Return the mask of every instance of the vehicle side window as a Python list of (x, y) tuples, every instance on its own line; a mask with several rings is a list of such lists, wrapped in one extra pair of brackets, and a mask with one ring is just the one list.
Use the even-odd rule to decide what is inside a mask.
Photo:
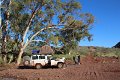
[(39, 56), (39, 59), (45, 59), (45, 56)]
[(32, 58), (33, 60), (38, 59), (38, 56), (32, 56)]

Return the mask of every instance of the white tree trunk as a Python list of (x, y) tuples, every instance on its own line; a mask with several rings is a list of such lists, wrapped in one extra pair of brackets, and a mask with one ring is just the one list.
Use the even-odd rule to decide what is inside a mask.
[(20, 47), (20, 49), (17, 60), (17, 66), (19, 66), (21, 62), (21, 58), (24, 51), (24, 43), (23, 42), (25, 41), (21, 42)]
[(21, 48), (17, 59), (17, 66), (19, 66), (21, 62), (21, 58), (23, 53), (23, 50), (25, 49)]

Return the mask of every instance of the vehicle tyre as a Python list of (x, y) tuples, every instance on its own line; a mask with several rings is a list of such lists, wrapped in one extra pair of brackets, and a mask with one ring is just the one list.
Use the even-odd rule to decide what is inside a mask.
[(25, 62), (24, 60), (24, 65), (27, 66), (28, 66), (30, 62), (27, 60)]
[(58, 63), (57, 67), (59, 68), (63, 68), (64, 63), (63, 65), (63, 63)]
[(42, 67), (42, 65), (40, 64), (36, 64), (35, 68), (37, 69), (41, 69)]

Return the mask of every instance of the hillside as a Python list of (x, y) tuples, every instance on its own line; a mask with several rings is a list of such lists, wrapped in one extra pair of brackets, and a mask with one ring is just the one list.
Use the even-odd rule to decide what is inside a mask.
[(116, 48), (120, 48), (120, 42), (119, 42), (114, 46), (112, 47)]

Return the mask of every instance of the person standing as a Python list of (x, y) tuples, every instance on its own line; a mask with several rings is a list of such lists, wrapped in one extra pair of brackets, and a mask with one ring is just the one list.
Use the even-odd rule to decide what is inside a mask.
[(76, 64), (80, 65), (80, 55), (75, 55), (77, 56), (73, 56), (73, 59), (75, 63)]
[(80, 65), (80, 55), (76, 56), (78, 57), (78, 65)]

